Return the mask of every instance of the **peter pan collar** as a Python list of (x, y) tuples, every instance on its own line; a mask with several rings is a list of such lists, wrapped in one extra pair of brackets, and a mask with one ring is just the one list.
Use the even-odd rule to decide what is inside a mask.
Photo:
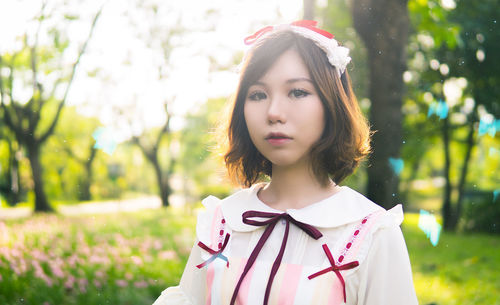
[[(340, 191), (334, 194), (329, 197), (300, 209), (287, 209), (286, 212), (297, 221), (309, 224), (318, 228), (333, 228), (357, 221), (374, 212), (379, 211), (386, 211), (384, 209), (354, 190), (346, 186), (341, 186)], [(258, 198), (257, 193), (267, 183), (258, 183), (249, 188), (241, 190), (221, 200), (221, 205), (222, 213), (229, 227), (234, 231), (249, 232), (257, 229), (258, 227), (245, 224), (242, 220), (242, 214), (247, 211), (252, 210), (276, 213), (283, 213), (283, 211), (271, 208)]]

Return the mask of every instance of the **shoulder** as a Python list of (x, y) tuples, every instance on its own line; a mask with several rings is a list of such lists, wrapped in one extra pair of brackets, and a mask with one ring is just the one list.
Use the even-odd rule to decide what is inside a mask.
[[(366, 259), (371, 256), (381, 248), (391, 248), (392, 246), (401, 244), (402, 236), (399, 226), (403, 219), (402, 205), (398, 205), (388, 211), (378, 206), (373, 212), (367, 214), (360, 219), (339, 228), (341, 232), (340, 235), (332, 235), (340, 238), (330, 242), (337, 255), (336, 260), (340, 262), (348, 262), (357, 261), (361, 267)], [(358, 268), (346, 270), (346, 275), (357, 272)], [(370, 205), (370, 203), (364, 203)]]
[(225, 232), (230, 233), (231, 229), (230, 223), (233, 223), (241, 220), (237, 219), (238, 215), (241, 219), (241, 210), (246, 210), (248, 207), (254, 187), (238, 190), (226, 198), (220, 199), (211, 195), (203, 199), (202, 202), (203, 208), (198, 213), (196, 231), (197, 239), (207, 244), (212, 243), (213, 236), (218, 232)]

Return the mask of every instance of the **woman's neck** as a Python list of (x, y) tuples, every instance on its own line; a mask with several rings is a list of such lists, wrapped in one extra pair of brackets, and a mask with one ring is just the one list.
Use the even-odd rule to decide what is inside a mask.
[(257, 194), (260, 200), (270, 207), (283, 211), (287, 209), (299, 209), (329, 197), (339, 191), (340, 189), (333, 181), (329, 180), (331, 182), (326, 186), (322, 186), (320, 182), (313, 175), (307, 168), (301, 167), (290, 167), (284, 168), (273, 165), (271, 182), (261, 189)]

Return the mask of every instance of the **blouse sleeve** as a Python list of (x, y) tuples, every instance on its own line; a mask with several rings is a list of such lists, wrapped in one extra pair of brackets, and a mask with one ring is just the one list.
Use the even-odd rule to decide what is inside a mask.
[(364, 262), (360, 267), (360, 283), (358, 293), (358, 305), (371, 305), (375, 304), (394, 305), (414, 305), (418, 303), (413, 283), (411, 267), (407, 249), (402, 232), (398, 224), (394, 222), (390, 225), (381, 227), (375, 233), (373, 237), (372, 246)]

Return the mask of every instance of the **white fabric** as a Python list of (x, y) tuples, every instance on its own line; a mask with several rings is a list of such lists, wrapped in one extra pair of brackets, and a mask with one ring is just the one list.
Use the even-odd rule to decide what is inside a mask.
[(330, 64), (336, 68), (340, 76), (345, 71), (347, 64), (351, 61), (351, 57), (348, 56), (349, 52), (349, 49), (345, 47), (339, 46), (337, 41), (332, 38), (328, 38), (320, 34), (308, 29), (303, 27), (290, 25), (290, 27), (294, 32), (314, 41), (316, 45), (322, 49), (326, 54)]
[[(266, 32), (261, 36), (258, 39), (276, 31), (291, 31), (313, 41), (316, 45), (324, 51), (330, 64), (337, 69), (339, 77), (345, 70), (352, 58), (348, 56), (350, 51), (347, 47), (339, 46), (338, 42), (333, 38), (328, 38), (314, 31), (301, 26), (297, 26), (289, 24), (273, 25), (273, 31)], [(243, 59), (242, 63), (245, 62), (245, 58), (249, 51), (247, 51)], [(258, 44), (253, 43), (251, 49)]]
[[(346, 283), (347, 304), (355, 305), (411, 305), (418, 304), (413, 285), (410, 263), (405, 242), (399, 226), (404, 218), (401, 204), (387, 211), (357, 192), (343, 185), (339, 192), (323, 200), (310, 205), (302, 209), (290, 209), (285, 211), (297, 220), (317, 227), (324, 236), (318, 240), (312, 239), (296, 226), (291, 225), (286, 249), (281, 264), (290, 264), (301, 265), (312, 270), (318, 271), (329, 266), (321, 245), (327, 243), (336, 260), (348, 241), (352, 239), (352, 232), (359, 227), (362, 219), (370, 214), (374, 215), (373, 223), (361, 240), (355, 257), (346, 256), (345, 264), (356, 259), (360, 265), (353, 269), (341, 271)], [(283, 213), (269, 207), (257, 197), (258, 190), (266, 184), (261, 183), (242, 190), (222, 200), (209, 196), (203, 202), (206, 210), (198, 215), (197, 238), (209, 246), (212, 222), (215, 209), (220, 206), (224, 218), (227, 223), (227, 231), (231, 233), (230, 241), (224, 253), (227, 257), (249, 257), (265, 228), (246, 225), (242, 221), (242, 213), (251, 210)], [(196, 265), (211, 257), (195, 243), (179, 286), (167, 288), (153, 305), (170, 305), (205, 304), (206, 278), (206, 268), (198, 269)], [(275, 259), (284, 234), (285, 224), (277, 224), (258, 257), (256, 263), (272, 263)], [(295, 304), (300, 299), (311, 299), (310, 293), (299, 286)], [(262, 288), (255, 288), (257, 293), (263, 294)], [(217, 286), (218, 291), (231, 288)], [(248, 305), (259, 305), (249, 299)], [(251, 285), (251, 289), (255, 287), (265, 287), (265, 285)], [(311, 282), (304, 278), (306, 284)]]

